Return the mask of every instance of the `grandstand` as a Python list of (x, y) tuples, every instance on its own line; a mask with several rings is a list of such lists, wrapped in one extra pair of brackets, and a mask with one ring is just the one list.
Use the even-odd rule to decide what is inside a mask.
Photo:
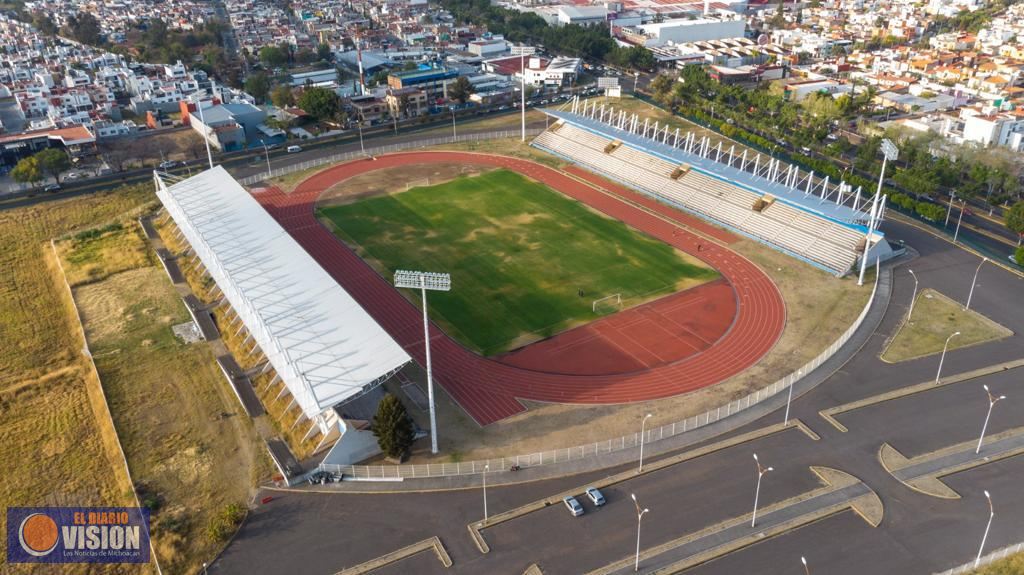
[(721, 144), (712, 149), (710, 139), (680, 133), (638, 117), (589, 102), (575, 100), (570, 111), (545, 110), (558, 121), (534, 140), (533, 145), (636, 189), (670, 205), (698, 215), (841, 277), (852, 270), (863, 252), (866, 238), (871, 238), (870, 259), (886, 259), (891, 250), (876, 227), (884, 211), (884, 198), (867, 200), (843, 182), (832, 184), (777, 160), (746, 152), (737, 154), (734, 146), (725, 151)]

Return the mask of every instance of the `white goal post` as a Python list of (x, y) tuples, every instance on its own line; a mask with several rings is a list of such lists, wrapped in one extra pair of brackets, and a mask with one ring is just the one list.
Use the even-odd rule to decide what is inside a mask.
[(592, 312), (596, 313), (596, 309), (599, 303), (609, 300), (614, 299), (616, 304), (621, 308), (622, 303), (621, 300), (621, 294), (617, 293), (612, 295), (597, 299), (592, 302)]

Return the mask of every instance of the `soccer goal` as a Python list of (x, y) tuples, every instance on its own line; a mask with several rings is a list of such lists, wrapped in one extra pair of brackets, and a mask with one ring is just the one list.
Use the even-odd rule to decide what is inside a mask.
[(621, 309), (622, 302), (620, 293), (600, 298), (592, 302), (592, 310), (595, 314), (599, 310), (599, 306), (603, 309), (612, 306), (616, 309)]

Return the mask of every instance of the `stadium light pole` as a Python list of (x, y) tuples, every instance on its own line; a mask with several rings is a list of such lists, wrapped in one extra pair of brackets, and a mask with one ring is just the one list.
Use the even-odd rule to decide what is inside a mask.
[(989, 407), (983, 426), (976, 449), (976, 454), (980, 453), (980, 451), (990, 418), (992, 412), (995, 404), (1004, 399), (1006, 399), (1006, 395), (1001, 395), (997, 397), (992, 394), (987, 385), (982, 385), (988, 397), (989, 403)]
[[(895, 144), (889, 139), (884, 139), (881, 143), (881, 150), (883, 154), (883, 163), (880, 175), (875, 198), (876, 202), (880, 200), (883, 186), (886, 167), (888, 161), (895, 161), (899, 155), (899, 151)], [(880, 211), (877, 213), (873, 213), (868, 225), (868, 235), (866, 236), (864, 252), (861, 262), (861, 267), (858, 282), (858, 287), (863, 285), (867, 259), (869, 250), (871, 245), (871, 237), (876, 226), (876, 220), (881, 216)]]
[(974, 275), (966, 304), (963, 310), (968, 312), (973, 295), (974, 288), (975, 288), (978, 275), (983, 264), (989, 261), (988, 257), (983, 257), (982, 261), (979, 264)]
[(634, 503), (637, 513), (638, 520), (637, 533), (637, 538), (635, 559), (634, 572), (638, 572), (639, 566), (640, 536), (640, 529), (642, 516), (650, 510), (646, 508), (641, 509), (635, 495), (631, 493), (631, 497)]
[(935, 381), (935, 384), (938, 386), (940, 378), (943, 364), (946, 353), (951, 339), (956, 336), (960, 335), (959, 331), (953, 333), (946, 339), (941, 356)]
[(773, 467), (764, 467), (760, 464), (756, 452), (753, 455), (757, 469), (758, 476), (756, 485), (754, 506), (751, 525), (752, 529), (755, 526), (759, 496), (759, 491), (762, 477), (766, 472), (773, 471)]
[(908, 269), (909, 273), (913, 276), (915, 284), (908, 314), (907, 321), (909, 323), (911, 322), (913, 309), (916, 299), (916, 295), (918, 288), (918, 279), (916, 275), (912, 269)]
[(643, 452), (645, 433), (645, 426), (646, 422), (652, 415), (651, 413), (647, 413), (643, 419), (642, 423), (640, 439), (640, 449), (639, 466), (638, 473), (642, 473), (643, 459)]
[(976, 569), (979, 565), (987, 537), (994, 517), (994, 509), (989, 492), (985, 489), (984, 494), (987, 500), (990, 512), (986, 528), (984, 532), (979, 550), (974, 566)]
[(429, 326), (427, 302), (427, 291), (450, 291), (451, 281), (449, 274), (402, 270), (396, 270), (394, 277), (394, 286), (402, 288), (420, 289), (422, 296), (422, 306), (424, 326), (424, 338), (428, 393), (431, 434), (431, 453), (438, 454), (438, 446), (436, 416), (429, 336)]

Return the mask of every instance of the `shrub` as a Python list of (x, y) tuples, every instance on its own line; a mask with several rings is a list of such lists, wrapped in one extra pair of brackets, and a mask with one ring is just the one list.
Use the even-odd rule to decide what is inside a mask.
[(397, 397), (389, 393), (384, 396), (378, 405), (377, 411), (373, 418), (372, 431), (377, 438), (379, 446), (383, 453), (389, 457), (400, 458), (406, 454), (414, 439), (414, 431), (412, 423), (404, 406)]

